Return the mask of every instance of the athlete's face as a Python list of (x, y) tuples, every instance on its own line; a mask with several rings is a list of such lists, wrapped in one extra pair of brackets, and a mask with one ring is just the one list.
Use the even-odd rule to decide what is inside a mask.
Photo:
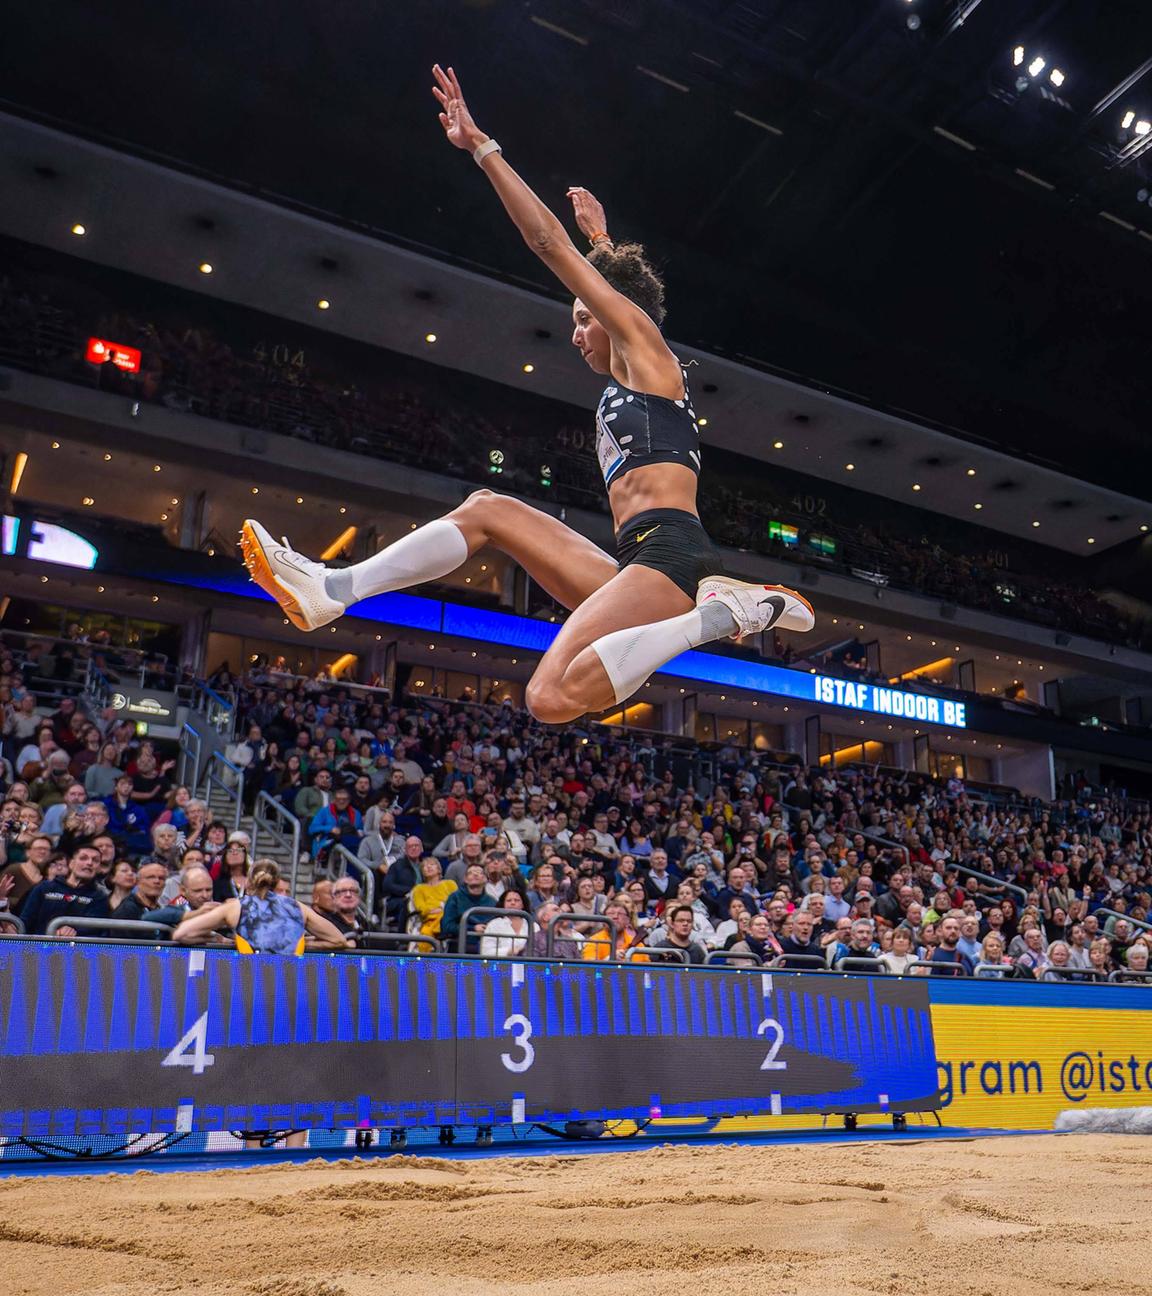
[(573, 324), (572, 344), (579, 349), (586, 363), (596, 373), (606, 374), (610, 372), (611, 343), (606, 331), (580, 299), (576, 299), (573, 304)]

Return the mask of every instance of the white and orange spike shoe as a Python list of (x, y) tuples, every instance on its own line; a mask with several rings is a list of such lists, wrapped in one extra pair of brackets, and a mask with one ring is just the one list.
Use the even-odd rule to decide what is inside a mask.
[(346, 606), (329, 596), (325, 587), (326, 567), (294, 551), (285, 537), (281, 544), (258, 522), (249, 518), (242, 524), (240, 543), (244, 563), (252, 579), (279, 603), (288, 619), (301, 630), (310, 631), (320, 628), (344, 614)]
[(708, 577), (698, 585), (696, 604), (700, 606), (711, 600), (720, 602), (731, 611), (738, 627), (737, 640), (776, 627), (797, 632), (809, 632), (815, 625), (814, 610), (808, 601), (792, 589), (776, 585), (749, 583), (721, 576)]

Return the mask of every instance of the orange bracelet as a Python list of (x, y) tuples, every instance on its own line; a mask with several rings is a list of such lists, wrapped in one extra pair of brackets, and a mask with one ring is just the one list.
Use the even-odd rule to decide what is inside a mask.
[(599, 231), (590, 236), (590, 244), (594, 246), (599, 240), (607, 240), (611, 242), (611, 236), (605, 231)]

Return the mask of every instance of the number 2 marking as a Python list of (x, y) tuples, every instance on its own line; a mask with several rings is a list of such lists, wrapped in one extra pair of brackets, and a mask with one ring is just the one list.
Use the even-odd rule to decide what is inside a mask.
[(501, 1062), (510, 1072), (521, 1073), (526, 1071), (533, 1065), (535, 1053), (534, 1047), (530, 1042), (533, 1029), (531, 1021), (521, 1013), (508, 1016), (503, 1024), (503, 1029), (513, 1032), (514, 1045), (522, 1051), (522, 1057), (513, 1057), (510, 1052), (501, 1053)]
[(771, 1031), (774, 1035), (766, 1057), (759, 1068), (763, 1071), (778, 1070), (787, 1070), (787, 1062), (783, 1060), (777, 1060), (777, 1055), (784, 1041), (784, 1032), (782, 1026), (776, 1019), (766, 1018), (761, 1020), (757, 1028), (757, 1035), (763, 1035)]
[(163, 1059), (161, 1065), (167, 1067), (190, 1067), (196, 1075), (202, 1074), (206, 1067), (214, 1065), (215, 1056), (206, 1052), (207, 1021), (208, 1013), (204, 1012)]

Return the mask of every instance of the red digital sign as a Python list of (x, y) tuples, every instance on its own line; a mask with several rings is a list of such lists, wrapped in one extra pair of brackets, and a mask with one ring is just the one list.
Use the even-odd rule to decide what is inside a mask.
[(89, 363), (96, 364), (112, 363), (116, 367), (127, 372), (139, 372), (141, 365), (141, 352), (137, 349), (95, 337), (90, 337), (87, 344), (86, 359)]

